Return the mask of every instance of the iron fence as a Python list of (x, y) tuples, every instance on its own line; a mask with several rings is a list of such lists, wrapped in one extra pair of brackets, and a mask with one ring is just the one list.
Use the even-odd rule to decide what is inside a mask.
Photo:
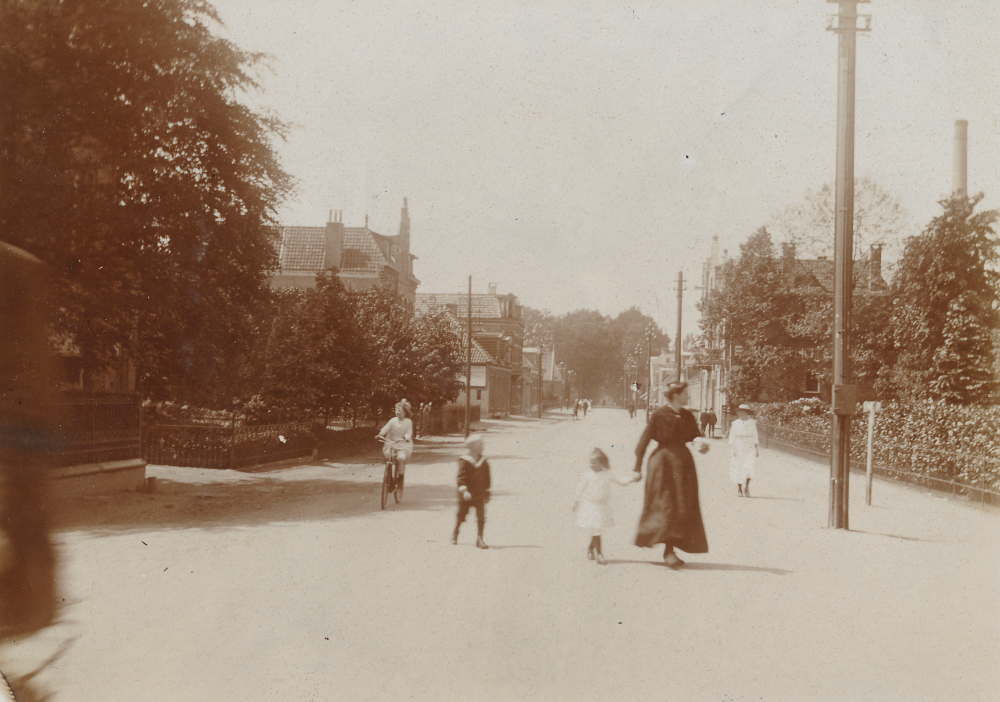
[[(985, 504), (1000, 505), (1000, 458), (957, 450), (950, 451), (884, 442), (876, 439), (873, 444), (872, 461), (872, 472), (881, 478), (920, 486), (940, 492), (946, 492)], [(830, 455), (831, 435), (765, 424), (758, 424), (758, 433), (762, 444), (800, 454), (807, 453), (818, 459), (828, 459)], [(852, 436), (851, 449), (852, 469), (865, 470), (867, 461), (867, 440)]]
[(59, 412), (59, 448), (53, 463), (59, 467), (132, 459), (140, 457), (140, 406), (138, 398), (133, 395), (113, 393), (74, 393), (61, 398)]
[(311, 421), (266, 425), (201, 425), (154, 424), (143, 429), (142, 452), (147, 463), (206, 468), (239, 468), (310, 456), (318, 445)]

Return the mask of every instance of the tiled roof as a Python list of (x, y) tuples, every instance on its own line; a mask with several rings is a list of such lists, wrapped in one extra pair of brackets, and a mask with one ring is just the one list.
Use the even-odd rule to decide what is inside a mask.
[[(472, 359), (472, 363), (478, 365), (492, 365), (500, 367), (504, 365), (499, 362), (483, 348), (477, 340), (473, 336)], [(462, 343), (463, 353), (466, 347), (466, 340), (464, 338)]]
[[(449, 305), (454, 305), (458, 315), (464, 319), (468, 309), (468, 294), (431, 294), (416, 294), (415, 309), (417, 315), (424, 315), (439, 309), (445, 309)], [(472, 294), (472, 316), (477, 319), (490, 318), (502, 318), (500, 301), (503, 296), (484, 294)]]
[[(797, 259), (795, 275), (797, 281), (801, 284), (818, 284), (824, 291), (832, 292), (834, 280), (833, 261), (829, 259)], [(807, 280), (800, 280), (804, 275)], [(809, 278), (815, 279), (815, 283), (808, 279)]]
[(340, 272), (361, 273), (377, 273), (380, 265), (387, 262), (388, 258), (382, 251), (374, 238), (379, 236), (365, 227), (344, 227), (344, 233), (341, 265)]
[[(817, 285), (826, 292), (832, 293), (834, 288), (834, 260), (827, 258), (819, 259), (796, 259), (794, 275), (796, 283), (801, 286), (812, 286)], [(855, 290), (888, 291), (888, 285), (882, 277), (873, 275), (870, 264), (870, 257), (866, 255), (854, 262), (853, 272), (855, 280)]]
[(326, 246), (325, 229), (320, 227), (281, 226), (280, 261), (280, 267), (284, 270), (320, 271), (326, 269), (325, 260)]
[[(473, 335), (472, 344), (472, 356), (471, 363), (477, 365), (493, 365), (499, 367), (504, 367), (504, 364), (499, 362), (481, 345), (477, 339)], [(442, 315), (451, 325), (453, 329), (459, 335), (462, 351), (462, 356), (463, 362), (466, 358), (467, 340), (468, 338), (466, 334), (462, 333), (462, 328), (460, 324), (452, 314), (446, 310), (429, 313), (432, 315)]]

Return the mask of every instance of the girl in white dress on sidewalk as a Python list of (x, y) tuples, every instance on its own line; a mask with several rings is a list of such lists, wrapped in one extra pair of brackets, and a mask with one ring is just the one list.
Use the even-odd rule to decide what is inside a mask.
[(729, 442), (731, 449), (729, 470), (731, 480), (738, 485), (739, 496), (750, 497), (749, 490), (749, 483), (755, 474), (755, 465), (759, 452), (758, 446), (759, 442), (757, 428), (755, 421), (751, 416), (752, 409), (747, 404), (741, 404), (738, 409), (739, 419), (733, 421), (729, 433)]
[(634, 477), (620, 476), (611, 472), (608, 457), (600, 448), (594, 448), (590, 455), (590, 468), (581, 475), (576, 491), (576, 502), (574, 506), (577, 526), (591, 532), (591, 539), (587, 554), (588, 559), (595, 560), (603, 566), (606, 562), (602, 552), (601, 537), (603, 530), (614, 525), (613, 515), (608, 504), (611, 480), (624, 486), (638, 480), (638, 475)]

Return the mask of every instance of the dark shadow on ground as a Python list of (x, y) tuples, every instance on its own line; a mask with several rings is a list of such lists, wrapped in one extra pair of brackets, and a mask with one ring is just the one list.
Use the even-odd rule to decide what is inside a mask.
[[(466, 451), (460, 442), (437, 442), (431, 443), (418, 440), (415, 445), (413, 454), (407, 462), (407, 465), (422, 465), (446, 463), (454, 463)], [(372, 449), (361, 453), (321, 460), (318, 464), (325, 465), (346, 465), (383, 464), (384, 457), (380, 449)]]
[[(253, 476), (240, 481), (199, 484), (159, 480), (154, 494), (122, 491), (92, 498), (80, 498), (52, 504), (51, 514), (54, 531), (86, 530), (100, 534), (184, 528), (222, 528), (236, 526), (254, 526), (277, 522), (297, 522), (340, 519), (382, 512), (380, 505), (381, 481), (328, 479), (282, 480), (273, 474)], [(455, 509), (456, 489), (449, 485), (415, 485), (406, 485), (401, 503), (397, 504), (390, 494), (385, 512), (422, 510), (443, 511)]]
[(767, 496), (753, 495), (748, 498), (749, 499), (777, 500), (803, 502), (806, 501), (802, 498), (793, 498), (773, 496)]
[(905, 536), (894, 534), (887, 534), (851, 529), (855, 533), (871, 535), (904, 540), (931, 543), (948, 543), (950, 542), (928, 539), (924, 539), (915, 537)]
[[(775, 575), (785, 575), (795, 573), (792, 571), (776, 568), (748, 566), (733, 564), (707, 563), (702, 562), (698, 563), (687, 561), (684, 566), (676, 570), (728, 571), (767, 572)], [(634, 564), (651, 565), (669, 569), (664, 562), (652, 560), (645, 561), (633, 560), (607, 559), (607, 565)]]

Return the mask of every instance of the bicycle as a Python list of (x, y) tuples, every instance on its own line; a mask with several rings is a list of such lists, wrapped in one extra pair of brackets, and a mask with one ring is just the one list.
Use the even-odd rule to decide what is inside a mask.
[[(397, 504), (401, 501), (403, 490), (402, 485), (397, 484), (395, 472), (397, 452), (395, 448), (390, 445), (390, 452), (386, 462), (381, 489), (381, 509), (384, 510), (388, 499), (388, 495), (391, 491)], [(390, 443), (385, 437), (377, 436), (378, 440), (384, 443)]]

